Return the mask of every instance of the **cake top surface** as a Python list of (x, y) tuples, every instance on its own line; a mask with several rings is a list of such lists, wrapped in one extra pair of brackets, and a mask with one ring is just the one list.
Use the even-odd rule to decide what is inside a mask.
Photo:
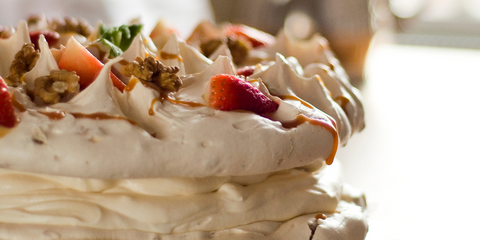
[[(30, 25), (22, 21), (9, 36), (0, 41), (0, 75), (6, 82), (2, 88), (8, 92), (15, 119), (14, 127), (0, 126), (0, 168), (58, 175), (92, 178), (202, 177), (209, 176), (238, 176), (268, 173), (308, 165), (322, 159), (329, 165), (333, 160), (337, 147), (346, 144), (350, 136), (364, 128), (362, 104), (357, 90), (351, 86), (343, 69), (328, 47), (328, 42), (318, 34), (307, 40), (294, 40), (283, 30), (274, 37), (242, 25), (226, 25), (219, 27), (206, 22), (201, 23), (187, 40), (183, 40), (160, 22), (148, 37), (141, 30), (141, 25), (134, 24), (113, 28), (97, 27), (89, 37), (69, 31), (53, 30), (45, 19)], [(36, 41), (36, 49), (28, 46)], [(15, 64), (24, 66), (20, 72)]]

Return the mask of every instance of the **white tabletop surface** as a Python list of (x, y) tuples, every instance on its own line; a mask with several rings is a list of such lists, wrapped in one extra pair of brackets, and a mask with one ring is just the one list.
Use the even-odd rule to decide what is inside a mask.
[(339, 150), (338, 157), (343, 164), (346, 181), (364, 191), (367, 197), (370, 228), (367, 240), (465, 239), (480, 239), (479, 225), (480, 207), (480, 177), (479, 170), (480, 155), (477, 151), (480, 147), (478, 137), (480, 133), (480, 50), (454, 49), (399, 45), (383, 42), (372, 47), (367, 60), (366, 73), (366, 84), (363, 89), (367, 126), (363, 132), (354, 136), (345, 148)]

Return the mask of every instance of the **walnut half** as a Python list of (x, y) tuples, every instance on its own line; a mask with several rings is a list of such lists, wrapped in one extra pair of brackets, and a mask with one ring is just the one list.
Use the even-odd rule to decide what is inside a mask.
[(21, 85), (21, 79), (23, 75), (33, 69), (36, 64), (38, 60), (40, 55), (38, 50), (35, 50), (34, 44), (29, 44), (25, 43), (19, 52), (17, 52), (11, 65), (10, 66), (10, 75), (5, 78), (7, 85), (16, 87)]
[(34, 96), (40, 98), (47, 104), (54, 104), (59, 102), (62, 98), (68, 94), (72, 94), (78, 92), (80, 87), (78, 82), (79, 78), (75, 72), (70, 72), (66, 70), (62, 69), (63, 70), (52, 70), (49, 76), (44, 76), (40, 77), (35, 80)]
[(123, 66), (121, 70), (122, 74), (128, 77), (134, 76), (143, 81), (153, 83), (159, 86), (161, 90), (165, 91), (174, 92), (178, 91), (182, 84), (181, 80), (178, 76), (179, 68), (175, 66), (164, 66), (161, 62), (150, 56), (143, 60), (138, 56), (135, 61), (128, 63), (127, 65)]

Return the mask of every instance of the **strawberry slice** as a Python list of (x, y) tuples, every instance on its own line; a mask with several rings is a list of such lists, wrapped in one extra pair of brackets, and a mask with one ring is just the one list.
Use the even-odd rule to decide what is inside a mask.
[(246, 77), (247, 77), (253, 74), (255, 69), (255, 66), (247, 66), (243, 67), (237, 70), (236, 74), (239, 75)]
[(249, 83), (238, 77), (233, 75), (221, 74), (212, 77), (210, 81), (209, 86), (205, 95), (208, 105), (218, 110), (228, 111), (233, 110), (244, 110), (253, 112), (259, 114), (271, 113), (278, 109), (279, 105), (265, 95), (259, 90)]
[(0, 77), (0, 125), (8, 128), (12, 128), (16, 125), (17, 119), (14, 112), (14, 108), (12, 103), (10, 94), (8, 91), (7, 85), (3, 78)]
[(39, 50), (39, 46), (38, 41), (40, 37), (40, 35), (44, 35), (45, 38), (50, 48), (51, 48), (56, 45), (59, 41), (60, 37), (60, 34), (56, 32), (49, 30), (33, 30), (35, 31), (30, 31), (29, 34), (31, 41), (35, 46), (35, 49)]
[(251, 42), (254, 48), (263, 46), (267, 46), (272, 45), (275, 41), (275, 37), (267, 33), (251, 27), (245, 26), (247, 25), (237, 24), (233, 24), (235, 25), (230, 25), (225, 28), (225, 32), (227, 36), (232, 34), (237, 36), (246, 38), (247, 40)]
[[(102, 69), (104, 65), (82, 45), (78, 41), (73, 38), (71, 38), (67, 43), (58, 63), (58, 68), (70, 71), (75, 71), (80, 78), (79, 83), (82, 90), (89, 86), (96, 78)], [(114, 86), (118, 89), (123, 92), (125, 85), (122, 81), (117, 78), (113, 73), (110, 73), (110, 77), (113, 82)]]

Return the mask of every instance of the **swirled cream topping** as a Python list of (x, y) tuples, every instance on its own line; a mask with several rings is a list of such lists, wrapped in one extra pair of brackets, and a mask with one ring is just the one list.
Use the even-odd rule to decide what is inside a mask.
[[(0, 151), (0, 163), (4, 168), (68, 176), (102, 178), (181, 177), (185, 176), (194, 177), (244, 175), (267, 173), (306, 165), (318, 159), (333, 160), (337, 146), (346, 143), (352, 132), (352, 123), (363, 117), (358, 114), (358, 106), (347, 86), (331, 76), (334, 96), (320, 76), (309, 71), (310, 77), (305, 77), (301, 66), (285, 59), (280, 53), (274, 63), (257, 66), (256, 73), (246, 79), (281, 105), (276, 112), (264, 116), (244, 111), (221, 111), (210, 108), (203, 98), (210, 78), (218, 74), (236, 74), (236, 69), (230, 59), (221, 55), (213, 62), (203, 57), (193, 48), (189, 47), (173, 35), (157, 54), (161, 60), (180, 68), (180, 72), (192, 74), (180, 75), (184, 83), (178, 92), (164, 96), (155, 89), (140, 83), (134, 78), (128, 80), (126, 90), (121, 92), (113, 86), (109, 75), (112, 65), (120, 63), (121, 58), (109, 61), (93, 83), (68, 101), (48, 106), (35, 106), (22, 88), (10, 88), (16, 103), (20, 122), (10, 133), (0, 138), (0, 147), (19, 150)], [(125, 52), (125, 58), (132, 59), (136, 52), (139, 57), (154, 54), (142, 45), (142, 38), (139, 34), (134, 40), (130, 49)], [(45, 39), (40, 38), (41, 53), (38, 66), (55, 66), (55, 59), (45, 48)], [(340, 106), (334, 98), (347, 100), (344, 106)], [(32, 71), (26, 79), (34, 79), (36, 71)], [(191, 159), (203, 159), (198, 162)]]
[[(242, 78), (279, 106), (274, 112), (259, 114), (242, 110), (224, 111), (215, 109), (206, 102), (205, 96), (211, 77), (221, 74), (239, 75), (240, 64), (230, 60), (239, 53), (229, 48), (246, 46), (234, 39), (222, 43), (208, 58), (195, 47), (170, 32), (156, 29), (153, 40), (143, 34), (134, 35), (130, 47), (113, 59), (97, 45), (91, 45), (105, 65), (89, 85), (53, 104), (48, 104), (35, 98), (36, 81), (59, 67), (59, 57), (65, 49), (49, 49), (46, 37), (39, 36), (39, 57), (35, 66), (20, 79), (20, 86), (8, 87), (19, 122), (11, 129), (0, 128), (0, 239), (29, 239), (34, 238), (57, 239), (299, 239), (363, 239), (367, 229), (361, 205), (354, 202), (362, 198), (346, 192), (341, 180), (339, 163), (333, 161), (338, 147), (346, 144), (353, 133), (364, 129), (363, 109), (357, 90), (350, 85), (343, 71), (320, 36), (301, 44), (281, 32), (274, 41), (253, 50), (244, 59), (253, 72)], [(177, 71), (182, 84), (177, 91), (166, 92), (139, 78), (123, 75), (122, 68), (135, 60), (142, 61), (151, 56)], [(27, 23), (20, 23), (15, 32), (8, 40), (0, 40), (0, 49), (9, 49), (8, 54), (0, 55), (0, 76), (6, 77), (16, 52), (26, 43), (30, 43)], [(224, 35), (208, 25), (204, 25), (188, 39), (207, 40)], [(113, 73), (125, 84), (120, 90), (112, 81)], [(68, 42), (81, 46), (72, 36)]]

